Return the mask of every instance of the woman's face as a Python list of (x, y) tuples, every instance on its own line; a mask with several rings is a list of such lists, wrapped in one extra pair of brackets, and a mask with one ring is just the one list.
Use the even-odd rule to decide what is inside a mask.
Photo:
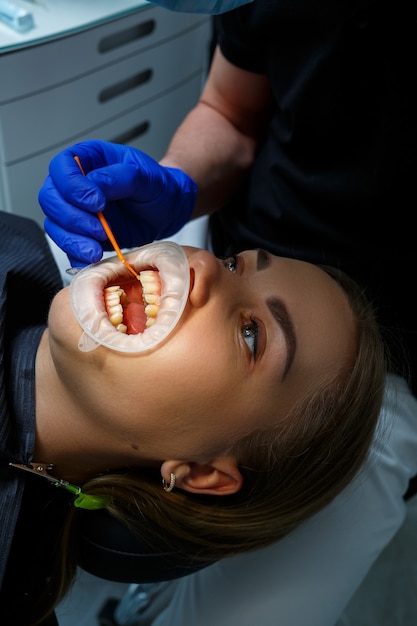
[(52, 304), (49, 321), (49, 343), (54, 364), (61, 379), (80, 404), (80, 410), (116, 436), (121, 432), (129, 445), (146, 459), (184, 458), (200, 460), (214, 451), (225, 450), (234, 442), (257, 427), (278, 424), (295, 401), (330, 374), (351, 363), (355, 352), (355, 322), (346, 297), (339, 285), (321, 269), (305, 262), (274, 256), (261, 250), (243, 252), (235, 258), (220, 260), (205, 250), (185, 247), (190, 269), (191, 284), (187, 304), (179, 323), (166, 341), (154, 350), (137, 355), (120, 353), (102, 346), (91, 352), (81, 352), (78, 347), (81, 329), (74, 317), (69, 301), (68, 288), (59, 293)]

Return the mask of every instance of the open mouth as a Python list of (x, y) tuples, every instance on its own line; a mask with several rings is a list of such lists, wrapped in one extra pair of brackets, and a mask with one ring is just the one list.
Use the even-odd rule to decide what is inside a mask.
[(157, 242), (137, 249), (126, 255), (126, 259), (139, 275), (140, 280), (134, 279), (116, 256), (87, 267), (73, 278), (70, 288), (70, 300), (76, 319), (84, 331), (79, 342), (80, 351), (88, 351), (102, 345), (117, 351), (138, 353), (154, 348), (168, 336), (179, 321), (188, 299), (190, 284), (190, 271), (187, 257), (181, 246), (171, 242)]
[(113, 285), (109, 286), (104, 289), (104, 299), (106, 311), (110, 321), (119, 332), (130, 334), (137, 334), (143, 332), (155, 323), (160, 308), (161, 296), (161, 283), (158, 271), (153, 269), (139, 271), (140, 282), (135, 280), (123, 285)]

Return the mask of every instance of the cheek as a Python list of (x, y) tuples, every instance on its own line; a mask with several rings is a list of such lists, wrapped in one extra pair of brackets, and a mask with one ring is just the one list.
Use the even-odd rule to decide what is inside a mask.
[(150, 358), (147, 367), (147, 389), (153, 388), (153, 396), (163, 400), (169, 408), (179, 415), (186, 409), (191, 421), (205, 424), (205, 428), (228, 434), (234, 438), (246, 434), (258, 426), (270, 425), (277, 413), (277, 385), (275, 373), (269, 376), (263, 370), (256, 373), (248, 367), (238, 343), (233, 337), (233, 331), (228, 331), (214, 315), (201, 316), (188, 320), (165, 345), (159, 348)]
[(184, 322), (172, 335), (150, 358), (154, 358), (160, 370), (165, 372), (168, 379), (178, 379), (184, 390), (193, 383), (202, 387), (214, 385), (221, 387), (221, 382), (229, 377), (236, 368), (236, 358), (230, 340), (225, 337), (225, 330), (216, 316), (200, 312), (196, 314), (188, 315)]
[(227, 430), (231, 423), (228, 417), (235, 410), (239, 403), (239, 385), (236, 379), (236, 365), (224, 350), (216, 350), (207, 336), (196, 342), (191, 341), (188, 332), (184, 335), (184, 341), (179, 333), (149, 357), (139, 358), (135, 367), (140, 386), (143, 390), (143, 401), (149, 410), (163, 416), (169, 416), (169, 420), (175, 420), (183, 430), (193, 429), (199, 437), (199, 431), (215, 436), (220, 430)]

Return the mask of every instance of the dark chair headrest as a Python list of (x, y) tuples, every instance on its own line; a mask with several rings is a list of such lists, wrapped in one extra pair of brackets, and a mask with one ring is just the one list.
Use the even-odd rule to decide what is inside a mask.
[(144, 583), (165, 581), (183, 577), (201, 569), (211, 564), (194, 559), (186, 560), (174, 552), (167, 551), (140, 541), (130, 533), (128, 529), (104, 510), (84, 511), (81, 516), (79, 539), (79, 563), (80, 567), (95, 576), (116, 582), (131, 583)]

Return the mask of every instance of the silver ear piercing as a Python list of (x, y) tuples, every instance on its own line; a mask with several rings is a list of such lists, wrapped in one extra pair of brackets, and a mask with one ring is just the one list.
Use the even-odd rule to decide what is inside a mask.
[(168, 493), (172, 492), (175, 486), (176, 477), (174, 473), (171, 472), (170, 475), (170, 482), (168, 483), (163, 479), (162, 478), (162, 483), (164, 491)]

